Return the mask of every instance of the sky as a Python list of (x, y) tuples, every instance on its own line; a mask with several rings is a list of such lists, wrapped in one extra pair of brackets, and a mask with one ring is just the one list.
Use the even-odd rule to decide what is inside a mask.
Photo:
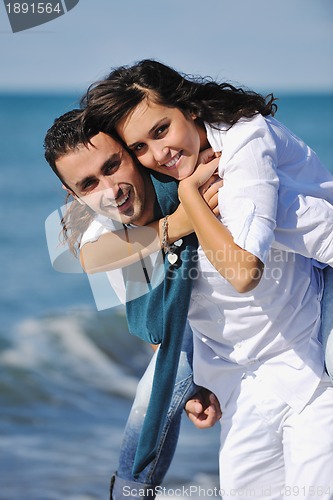
[(206, 76), (243, 85), (258, 91), (325, 92), (333, 90), (333, 4), (332, 0), (146, 0), (80, 0), (76, 6), (64, 15), (43, 25), (17, 33), (12, 33), (3, 2), (0, 3), (0, 91), (41, 92), (76, 92), (81, 94), (90, 84), (103, 77), (115, 66), (130, 64), (144, 58), (155, 58), (185, 73)]

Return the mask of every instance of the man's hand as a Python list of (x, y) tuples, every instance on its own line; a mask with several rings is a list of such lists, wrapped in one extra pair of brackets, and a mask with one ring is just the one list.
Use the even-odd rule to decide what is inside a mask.
[(222, 414), (219, 403), (215, 395), (206, 389), (202, 388), (192, 399), (188, 400), (185, 406), (185, 410), (189, 418), (196, 427), (201, 429), (205, 429), (214, 426), (217, 421), (221, 418)]

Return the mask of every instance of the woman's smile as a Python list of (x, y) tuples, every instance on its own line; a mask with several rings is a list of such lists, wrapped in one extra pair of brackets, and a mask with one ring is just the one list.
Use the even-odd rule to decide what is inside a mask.
[(171, 108), (146, 99), (136, 106), (132, 113), (118, 123), (117, 132), (145, 167), (155, 170), (180, 180), (185, 178), (192, 174), (196, 166), (201, 145), (201, 139), (196, 118), (185, 114), (177, 108)]

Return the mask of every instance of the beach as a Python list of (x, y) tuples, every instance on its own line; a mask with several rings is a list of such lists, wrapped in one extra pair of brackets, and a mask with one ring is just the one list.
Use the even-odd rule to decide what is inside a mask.
[[(128, 333), (123, 307), (97, 311), (87, 275), (80, 273), (60, 273), (52, 268), (45, 233), (45, 222), (49, 215), (63, 205), (65, 196), (60, 184), (43, 158), (43, 139), (54, 118), (78, 105), (79, 97), (74, 95), (0, 94), (0, 127), (3, 145), (0, 152), (1, 166), (1, 231), (2, 283), (0, 290), (1, 315), (0, 336), (0, 472), (1, 479), (0, 500), (51, 500), (88, 500), (108, 498), (109, 480), (116, 468), (122, 433), (138, 381), (151, 357), (150, 348)], [(218, 467), (219, 425), (207, 431), (196, 430), (184, 415), (178, 449), (171, 468), (158, 494), (159, 498), (219, 498)], [(277, 117), (315, 150), (325, 165), (333, 172), (332, 137), (333, 109), (333, 94), (279, 95)], [(237, 498), (237, 492), (228, 495)]]

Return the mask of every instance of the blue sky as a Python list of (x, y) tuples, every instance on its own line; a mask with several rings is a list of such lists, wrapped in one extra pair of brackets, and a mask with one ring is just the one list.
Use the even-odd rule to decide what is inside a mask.
[(3, 1), (0, 5), (0, 90), (21, 91), (67, 91), (82, 92), (92, 82), (102, 77), (113, 67), (149, 57), (156, 58), (184, 72), (200, 75), (210, 75), (219, 79), (240, 83), (257, 90), (302, 92), (307, 91), (333, 91), (333, 0), (218, 0), (80, 0), (78, 5), (65, 15), (42, 26), (15, 34), (11, 32)]

